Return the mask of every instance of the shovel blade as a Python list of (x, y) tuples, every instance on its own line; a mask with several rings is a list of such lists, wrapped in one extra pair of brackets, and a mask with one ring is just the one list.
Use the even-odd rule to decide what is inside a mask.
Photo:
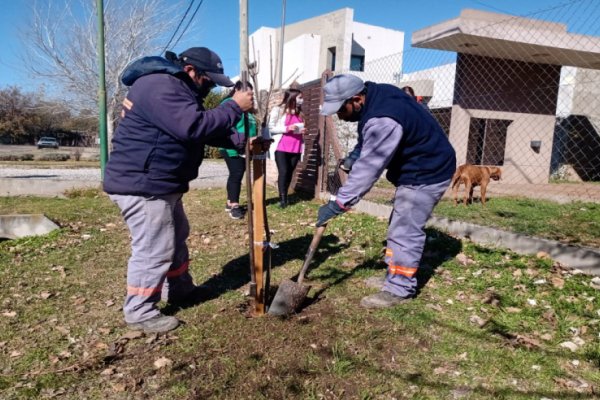
[(269, 308), (268, 313), (272, 315), (283, 316), (287, 316), (295, 312), (302, 305), (310, 289), (310, 286), (306, 286), (289, 280), (285, 280), (280, 284), (271, 304)]

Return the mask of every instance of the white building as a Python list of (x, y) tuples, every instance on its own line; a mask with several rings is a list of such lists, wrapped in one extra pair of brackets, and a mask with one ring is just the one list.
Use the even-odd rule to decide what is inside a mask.
[[(286, 87), (295, 80), (300, 84), (320, 78), (323, 71), (329, 69), (335, 72), (350, 71), (358, 75), (369, 76), (368, 63), (374, 60), (402, 53), (404, 45), (404, 32), (361, 23), (354, 21), (354, 11), (348, 7), (333, 12), (285, 26), (284, 38), (282, 86)], [(259, 89), (268, 89), (272, 81), (277, 82), (279, 52), (280, 28), (261, 27), (249, 36), (250, 62), (256, 61), (258, 66), (258, 81)], [(381, 71), (391, 76), (396, 72), (400, 72), (402, 65), (397, 63), (398, 71)]]

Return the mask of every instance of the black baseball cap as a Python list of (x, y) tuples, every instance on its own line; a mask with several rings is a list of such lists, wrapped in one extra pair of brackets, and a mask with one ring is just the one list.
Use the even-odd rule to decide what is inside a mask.
[(230, 87), (235, 86), (228, 76), (224, 75), (224, 71), (221, 59), (216, 53), (205, 47), (194, 47), (186, 50), (179, 55), (179, 59), (183, 61), (186, 64), (191, 64), (201, 72), (205, 73), (209, 78), (219, 86)]

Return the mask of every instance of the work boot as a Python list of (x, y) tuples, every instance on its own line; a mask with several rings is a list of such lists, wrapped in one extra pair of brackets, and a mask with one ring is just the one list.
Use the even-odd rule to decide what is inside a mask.
[(381, 290), (385, 282), (385, 277), (377, 276), (374, 276), (367, 278), (363, 281), (367, 287)]
[(362, 298), (360, 303), (362, 307), (370, 309), (379, 308), (387, 308), (395, 306), (399, 304), (407, 302), (411, 300), (410, 298), (406, 298), (397, 296), (385, 291), (382, 291), (376, 294)]
[(146, 333), (161, 333), (170, 331), (176, 328), (179, 324), (179, 320), (172, 316), (167, 316), (162, 314), (158, 314), (158, 315), (150, 319), (141, 322), (135, 323), (127, 323), (128, 328), (134, 330), (138, 330), (142, 331)]

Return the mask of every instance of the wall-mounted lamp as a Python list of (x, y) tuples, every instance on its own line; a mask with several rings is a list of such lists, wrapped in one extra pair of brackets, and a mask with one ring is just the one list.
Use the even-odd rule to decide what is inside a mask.
[(534, 152), (539, 153), (541, 148), (542, 141), (540, 140), (533, 140), (530, 142), (530, 146)]

